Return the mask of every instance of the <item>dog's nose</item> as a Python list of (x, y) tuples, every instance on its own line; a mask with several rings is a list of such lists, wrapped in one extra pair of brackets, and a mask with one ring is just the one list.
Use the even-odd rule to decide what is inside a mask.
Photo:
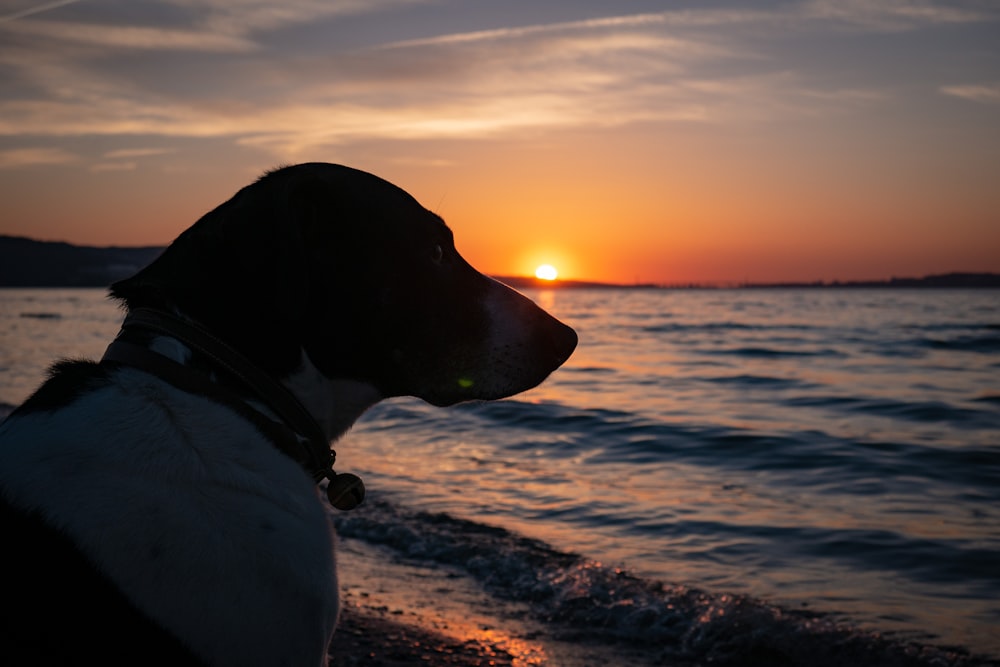
[(574, 329), (557, 320), (553, 320), (555, 325), (551, 330), (550, 335), (552, 342), (552, 349), (554, 350), (556, 359), (556, 366), (562, 365), (572, 354), (578, 343), (578, 335)]
[(537, 359), (544, 364), (546, 359), (551, 365), (549, 372), (562, 365), (572, 354), (578, 343), (578, 336), (575, 330), (544, 311), (540, 311), (543, 317), (542, 326), (536, 330)]

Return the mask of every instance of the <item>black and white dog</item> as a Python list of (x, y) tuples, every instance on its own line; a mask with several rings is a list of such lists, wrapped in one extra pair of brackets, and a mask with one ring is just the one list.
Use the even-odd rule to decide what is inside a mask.
[(357, 477), (332, 473), (331, 444), (369, 407), (385, 397), (415, 395), (435, 405), (502, 398), (536, 386), (571, 355), (577, 335), (520, 294), (478, 273), (457, 254), (447, 225), (402, 190), (372, 175), (339, 165), (304, 164), (272, 171), (199, 220), (146, 269), (110, 288), (129, 312), (102, 362), (66, 361), (55, 364), (47, 381), (0, 425), (0, 506), (2, 510), (2, 586), (0, 596), (0, 662), (13, 665), (82, 663), (148, 665), (321, 666), (338, 616), (338, 597), (330, 520), (315, 483), (329, 477), (331, 502), (347, 508), (361, 500)]

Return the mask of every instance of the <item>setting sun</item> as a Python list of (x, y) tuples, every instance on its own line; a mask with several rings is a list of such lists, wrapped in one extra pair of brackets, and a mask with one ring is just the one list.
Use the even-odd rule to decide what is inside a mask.
[(551, 281), (556, 279), (558, 275), (556, 268), (548, 264), (543, 264), (538, 267), (535, 272), (535, 275), (538, 279)]

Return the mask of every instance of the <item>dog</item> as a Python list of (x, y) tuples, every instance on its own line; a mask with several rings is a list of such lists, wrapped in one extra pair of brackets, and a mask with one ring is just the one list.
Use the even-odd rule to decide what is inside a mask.
[(350, 508), (362, 499), (358, 478), (332, 472), (332, 446), (367, 408), (388, 397), (415, 396), (437, 406), (507, 397), (537, 385), (572, 355), (578, 336), (526, 297), (473, 269), (457, 252), (448, 226), (404, 191), (373, 175), (340, 165), (309, 163), (272, 170), (197, 221), (146, 268), (109, 288), (126, 312), (121, 331), (101, 361), (60, 361), (37, 391), (0, 425), (0, 481), (4, 553), (0, 659), (6, 664), (63, 665), (90, 659), (105, 665), (324, 665), (339, 610), (333, 530), (316, 482), (326, 483), (331, 502)]

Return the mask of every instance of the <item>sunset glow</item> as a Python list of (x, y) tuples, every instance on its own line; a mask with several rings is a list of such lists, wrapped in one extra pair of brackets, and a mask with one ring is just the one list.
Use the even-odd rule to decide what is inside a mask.
[(179, 0), (31, 3), (18, 0), (0, 18), (0, 69), (11, 84), (0, 89), (0, 233), (89, 245), (162, 245), (265, 171), (281, 164), (318, 160), (355, 166), (397, 184), (447, 221), (465, 258), (486, 274), (530, 276), (541, 263), (559, 267), (560, 279), (660, 283), (877, 279), (954, 271), (1000, 271), (1000, 194), (993, 175), (1000, 173), (1000, 41), (1000, 8), (977, 2), (882, 3), (864, 0), (833, 9), (820, 2), (698, 4), (648, 13), (623, 7), (513, 1), (500, 14), (475, 3), (323, 3), (289, 0), (278, 13), (259, 0), (238, 4), (209, 0), (198, 8)]

